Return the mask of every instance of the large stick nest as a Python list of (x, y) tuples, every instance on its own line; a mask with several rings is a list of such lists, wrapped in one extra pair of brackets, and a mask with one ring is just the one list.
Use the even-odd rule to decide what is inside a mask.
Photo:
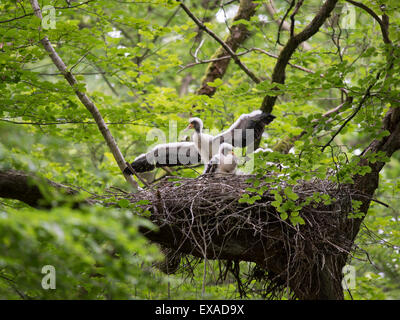
[[(178, 180), (161, 180), (156, 186), (131, 195), (118, 195), (134, 202), (145, 199), (150, 201), (141, 207), (151, 213), (150, 219), (159, 227), (159, 232), (142, 230), (148, 238), (168, 248), (169, 255), (178, 257), (182, 254), (190, 254), (197, 257), (238, 262), (243, 261), (255, 262), (255, 267), (249, 275), (266, 280), (266, 294), (287, 288), (297, 297), (317, 294), (320, 289), (320, 270), (326, 270), (333, 280), (339, 281), (342, 277), (341, 269), (351, 249), (353, 241), (345, 237), (353, 219), (348, 219), (348, 214), (352, 212), (352, 200), (355, 195), (350, 186), (338, 185), (327, 180), (315, 180), (308, 182), (300, 182), (292, 189), (299, 197), (296, 203), (300, 203), (317, 192), (328, 195), (337, 200), (329, 204), (312, 202), (300, 211), (300, 215), (305, 221), (304, 225), (292, 225), (288, 219), (284, 221), (271, 203), (275, 198), (269, 192), (265, 192), (260, 199), (252, 204), (239, 202), (248, 187), (252, 187), (248, 176), (226, 175), (206, 175), (196, 178), (182, 178)], [(280, 187), (285, 188), (284, 182)]]

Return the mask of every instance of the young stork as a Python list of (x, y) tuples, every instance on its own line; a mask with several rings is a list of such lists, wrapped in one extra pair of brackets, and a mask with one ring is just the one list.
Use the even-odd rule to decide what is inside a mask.
[(192, 136), (192, 140), (194, 143), (196, 148), (199, 153), (204, 164), (206, 165), (217, 152), (218, 152), (219, 144), (213, 144), (214, 138), (212, 135), (203, 133), (203, 121), (199, 118), (195, 117), (189, 119), (189, 124), (186, 130), (190, 129), (194, 129), (194, 132)]
[[(202, 161), (206, 166), (214, 155), (218, 154), (219, 147), (223, 143), (227, 143), (239, 148), (254, 146), (254, 142), (260, 139), (264, 131), (264, 127), (274, 120), (275, 116), (258, 110), (247, 114), (243, 114), (225, 131), (215, 136), (203, 133), (203, 123), (201, 119), (197, 118), (190, 118), (188, 129), (194, 129), (193, 142), (181, 142), (169, 143), (157, 146), (152, 150), (136, 158), (131, 165), (136, 172), (146, 172), (158, 167), (166, 167), (198, 164)], [(123, 171), (127, 174), (133, 174), (128, 167)]]
[(261, 139), (265, 126), (274, 120), (275, 116), (263, 112), (258, 110), (248, 114), (243, 114), (233, 123), (229, 129), (215, 136), (203, 133), (203, 121), (199, 118), (189, 118), (189, 125), (186, 129), (195, 129), (192, 139), (197, 149), (201, 156), (203, 162), (206, 164), (210, 161), (212, 157), (218, 153), (219, 147), (222, 143), (227, 143), (232, 145), (235, 147), (244, 148), (252, 145), (254, 146), (255, 141)]
[(233, 146), (227, 143), (222, 143), (219, 148), (219, 152), (213, 157), (207, 165), (205, 169), (204, 173), (226, 173), (235, 174), (238, 160), (233, 151)]

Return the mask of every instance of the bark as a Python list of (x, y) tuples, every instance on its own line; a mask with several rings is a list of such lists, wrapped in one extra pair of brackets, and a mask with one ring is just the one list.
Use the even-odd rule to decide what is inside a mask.
[(26, 173), (22, 171), (10, 170), (0, 171), (0, 197), (5, 198), (19, 200), (35, 208), (52, 208), (52, 200), (54, 200), (54, 191), (66, 195), (72, 195), (77, 194), (77, 191), (71, 188), (44, 178), (38, 177), (32, 174)]
[[(371, 172), (363, 176), (354, 176), (354, 186), (360, 193), (368, 195), (372, 198), (376, 189), (379, 187), (379, 174), (386, 163), (378, 161), (374, 163), (372, 163), (367, 160), (366, 156), (372, 153), (376, 153), (380, 151), (384, 152), (389, 159), (394, 153), (400, 149), (400, 108), (396, 107), (389, 110), (384, 119), (382, 129), (390, 131), (390, 135), (379, 140), (374, 139), (362, 153), (360, 157), (360, 166), (368, 166), (371, 168)], [(355, 239), (359, 231), (362, 222), (364, 218), (360, 219), (357, 219), (356, 222), (349, 227), (353, 239)], [(366, 201), (365, 199), (355, 199), (362, 201), (361, 211), (366, 214), (370, 204), (370, 200)]]

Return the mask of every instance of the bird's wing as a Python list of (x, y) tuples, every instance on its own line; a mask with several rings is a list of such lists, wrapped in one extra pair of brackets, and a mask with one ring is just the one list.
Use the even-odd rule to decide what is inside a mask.
[(248, 114), (244, 114), (239, 117), (232, 125), (229, 129), (216, 136), (213, 143), (220, 144), (224, 142), (231, 144), (235, 147), (243, 148), (248, 146), (258, 139), (260, 139), (264, 130), (264, 126), (270, 123), (275, 118), (272, 114), (267, 114), (259, 110), (258, 110)]
[[(131, 164), (132, 168), (137, 172), (145, 172), (150, 171), (157, 167), (168, 167), (200, 164), (201, 160), (200, 156), (193, 142), (178, 142), (176, 143), (170, 143), (158, 145), (150, 151), (137, 157)], [(132, 174), (128, 167), (123, 171), (128, 174)]]

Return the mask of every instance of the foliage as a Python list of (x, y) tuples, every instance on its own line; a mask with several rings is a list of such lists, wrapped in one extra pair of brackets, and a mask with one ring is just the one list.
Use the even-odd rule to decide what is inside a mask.
[[(208, 84), (218, 89), (213, 97), (195, 95), (208, 68), (206, 63), (183, 68), (197, 59), (209, 60), (220, 46), (213, 39), (199, 33), (194, 23), (172, 0), (130, 1), (105, 0), (67, 3), (54, 0), (39, 1), (41, 6), (56, 6), (56, 28), (38, 31), (41, 22), (32, 13), (29, 1), (0, 1), (0, 169), (17, 169), (31, 172), (63, 184), (81, 188), (81, 198), (103, 193), (109, 187), (128, 188), (94, 121), (73, 90), (54, 66), (39, 41), (46, 34), (80, 84), (79, 89), (86, 92), (95, 102), (127, 160), (134, 158), (159, 141), (150, 139), (149, 133), (155, 128), (162, 129), (168, 140), (175, 141), (179, 137), (169, 130), (170, 121), (175, 121), (179, 131), (185, 127), (189, 113), (201, 116), (207, 129), (219, 131), (228, 127), (241, 114), (258, 109), (265, 95), (280, 94), (273, 113), (277, 118), (267, 128), (261, 147), (272, 148), (284, 137), (292, 139), (303, 133), (286, 155), (276, 150), (256, 153), (254, 171), (260, 178), (266, 171), (276, 173), (268, 176), (268, 184), (285, 181), (288, 188), (273, 190), (275, 208), (294, 225), (305, 223), (298, 215), (301, 206), (293, 189), (299, 179), (308, 181), (315, 177), (350, 184), (355, 173), (366, 174), (371, 168), (358, 165), (358, 154), (374, 139), (388, 134), (381, 131), (382, 119), (387, 110), (399, 103), (399, 62), (392, 59), (399, 56), (400, 48), (383, 43), (379, 27), (366, 12), (357, 8), (355, 29), (342, 29), (330, 19), (309, 42), (313, 50), (297, 49), (290, 62), (312, 71), (308, 72), (288, 66), (285, 84), (276, 91), (269, 79), (277, 60), (256, 50), (240, 56), (241, 60), (263, 80), (256, 85), (232, 62), (224, 78)], [(137, 230), (144, 221), (125, 202), (113, 207), (72, 208), (66, 205), (48, 211), (30, 208), (16, 201), (2, 199), (0, 206), (0, 297), (8, 299), (25, 298), (124, 298), (166, 298), (168, 280), (171, 298), (201, 298), (203, 264), (197, 266), (190, 281), (182, 275), (165, 277), (150, 267), (160, 256), (157, 249), (147, 243)], [(372, 205), (364, 222), (366, 227), (357, 240), (357, 245), (368, 252), (369, 258), (361, 250), (351, 262), (357, 268), (357, 286), (350, 294), (356, 299), (387, 299), (400, 297), (400, 274), (399, 191), (400, 159), (397, 153), (389, 160), (382, 154), (370, 154), (371, 159), (388, 162), (383, 172), (376, 197), (390, 206)], [(251, 48), (260, 48), (273, 54), (279, 54), (281, 47), (275, 43), (279, 27), (266, 12), (261, 0), (256, 14), (249, 21), (243, 21), (252, 34), (238, 52)], [(210, 1), (184, 1), (195, 15), (209, 20), (207, 25), (222, 38), (227, 36), (239, 3), (235, 1), (222, 8)], [(364, 4), (379, 12), (383, 2), (390, 20), (390, 33), (393, 43), (399, 44), (400, 17), (396, 0), (379, 1), (365, 0)], [(222, 285), (214, 286), (212, 270), (219, 262), (209, 262), (206, 298), (237, 298), (234, 279), (230, 278)], [(313, 0), (304, 3), (296, 17), (295, 32), (301, 31), (313, 17), (321, 1)], [(41, 267), (46, 264), (55, 265), (57, 270), (57, 290), (47, 291), (40, 289)], [(322, 148), (340, 127), (355, 111), (369, 84), (373, 84), (372, 93), (362, 108), (323, 152)], [(338, 88), (345, 88), (355, 99), (326, 121), (323, 114), (343, 102), (345, 97)], [(288, 8), (286, 1), (275, 1), (278, 16), (282, 17)], [(309, 201), (329, 202), (335, 200), (315, 193)], [(183, 177), (195, 177), (200, 169), (178, 171)], [(264, 192), (258, 186), (262, 183), (256, 179), (250, 192)], [(251, 203), (259, 199), (245, 194), (241, 201)], [(155, 179), (164, 174), (161, 169), (145, 177)], [(344, 1), (340, 1), (333, 19), (341, 12)], [(282, 32), (280, 38), (283, 44), (288, 38), (288, 33)], [(187, 88), (184, 79), (190, 76), (191, 80)], [(393, 70), (388, 71), (389, 63), (394, 63)], [(245, 164), (240, 170), (250, 170)]]

